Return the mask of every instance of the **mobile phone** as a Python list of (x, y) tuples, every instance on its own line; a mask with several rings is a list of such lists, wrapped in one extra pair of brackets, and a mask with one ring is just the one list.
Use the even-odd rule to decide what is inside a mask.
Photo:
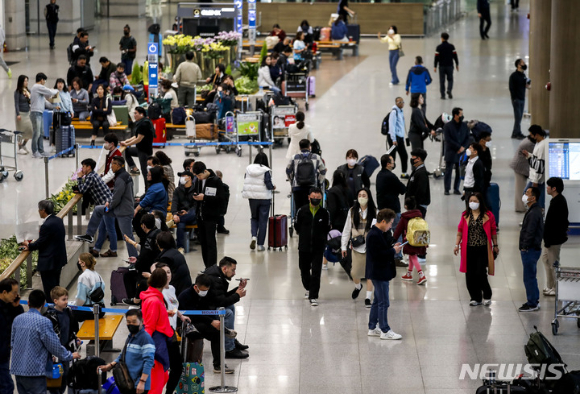
[(403, 243), (402, 242), (401, 247), (407, 244), (408, 244), (409, 241), (407, 241)]
[(240, 281), (244, 280), (248, 281), (251, 279), (248, 278), (238, 278), (235, 280)]
[(123, 261), (129, 264), (133, 264), (134, 263), (129, 260), (124, 259)]

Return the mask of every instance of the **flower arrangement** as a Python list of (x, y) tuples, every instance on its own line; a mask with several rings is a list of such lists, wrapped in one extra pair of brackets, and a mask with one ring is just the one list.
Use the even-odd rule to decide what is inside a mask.
[(233, 31), (225, 32), (227, 31), (221, 31), (215, 38), (215, 40), (221, 43), (222, 45), (231, 47), (233, 46), (237, 46), (240, 38), (241, 38), (241, 34)]
[[(75, 195), (73, 191), (73, 186), (77, 185), (76, 172), (69, 180), (65, 185), (61, 191), (57, 193), (50, 196), (48, 199), (54, 203), (54, 213), (56, 214), (62, 210), (65, 206)], [(77, 213), (76, 212), (76, 205), (73, 209), (73, 214)]]
[(228, 50), (228, 47), (227, 47), (223, 45), (219, 42), (214, 42), (212, 43), (203, 45), (203, 49), (201, 51), (210, 59), (214, 59), (223, 58), (224, 56), (224, 52)]
[[(21, 253), (18, 249), (19, 245), (16, 240), (16, 236), (12, 236), (12, 237), (8, 239), (4, 239), (0, 240), (0, 274), (4, 272), (17, 257)], [(24, 263), (20, 269), (20, 282), (21, 286), (26, 285), (27, 275), (26, 265)], [(38, 252), (32, 252), (33, 273), (36, 268), (36, 266), (38, 259)]]

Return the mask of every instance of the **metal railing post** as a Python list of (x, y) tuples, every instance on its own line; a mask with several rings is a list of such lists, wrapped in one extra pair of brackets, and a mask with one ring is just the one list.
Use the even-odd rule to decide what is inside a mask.
[(273, 146), (271, 143), (269, 146), (269, 162), (271, 166), (271, 169), (273, 165), (272, 156)]
[[(221, 381), (221, 386), (216, 386), (208, 388), (210, 392), (221, 393), (233, 393), (238, 391), (237, 387), (229, 386), (225, 386), (225, 320), (225, 314), (219, 315), (220, 327), (220, 359)], [(222, 307), (218, 309), (221, 312), (225, 311), (225, 308)]]
[(32, 289), (32, 277), (33, 273), (32, 266), (32, 253), (29, 253), (27, 257), (27, 266), (26, 270), (27, 274), (27, 284), (26, 282), (27, 289)]
[(49, 178), (48, 161), (49, 163), (48, 157), (44, 157), (45, 175), (45, 189), (46, 199), (48, 199), (50, 194), (49, 193)]
[(79, 154), (79, 143), (75, 144), (75, 154), (76, 164), (75, 171), (77, 171), (79, 167), (79, 159), (80, 161)]
[(96, 357), (100, 357), (99, 335), (99, 304), (94, 304), (93, 307), (94, 320), (95, 328), (95, 355)]
[(72, 210), (71, 210), (67, 213), (68, 223), (68, 240), (71, 241), (73, 240), (73, 236), (74, 232), (73, 227), (73, 223)]
[(77, 203), (77, 228), (78, 234), (83, 234), (82, 229), (82, 197)]

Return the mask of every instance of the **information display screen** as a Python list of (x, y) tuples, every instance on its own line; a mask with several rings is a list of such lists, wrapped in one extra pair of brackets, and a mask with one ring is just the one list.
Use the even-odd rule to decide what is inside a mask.
[(549, 177), (559, 177), (565, 180), (576, 181), (580, 181), (580, 142), (549, 142)]

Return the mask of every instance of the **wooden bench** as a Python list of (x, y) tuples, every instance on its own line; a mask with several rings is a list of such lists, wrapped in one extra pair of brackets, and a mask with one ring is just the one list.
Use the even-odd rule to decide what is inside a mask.
[[(103, 319), (99, 319), (99, 348), (101, 352), (104, 351), (112, 350), (113, 338), (123, 319), (123, 314), (110, 314), (104, 316)], [(77, 333), (77, 337), (82, 340), (95, 341), (95, 324), (94, 320), (85, 320)], [(87, 355), (88, 353), (88, 346), (87, 348)]]
[[(89, 121), (74, 121), (73, 119), (72, 124), (74, 126), (75, 130), (92, 130), (93, 126), (91, 122)], [(119, 124), (115, 126), (109, 126), (109, 130), (112, 131), (120, 131), (124, 134), (128, 134), (128, 125)]]
[(343, 60), (343, 51), (351, 48), (353, 56), (359, 56), (358, 45), (356, 42), (348, 42), (336, 41), (332, 40), (330, 41), (317, 41), (317, 47), (319, 50), (319, 52), (331, 52), (332, 54), (337, 56), (337, 60)]

